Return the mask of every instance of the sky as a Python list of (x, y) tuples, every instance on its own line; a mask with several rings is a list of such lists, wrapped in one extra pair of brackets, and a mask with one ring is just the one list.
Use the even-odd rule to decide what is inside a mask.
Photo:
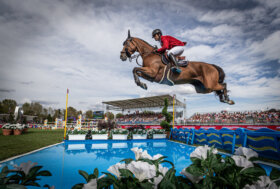
[[(19, 105), (28, 102), (40, 102), (44, 107), (65, 108), (66, 94), (66, 88), (70, 89), (68, 105), (84, 111), (89, 110), (97, 111), (106, 108), (101, 102), (169, 94), (175, 94), (179, 100), (187, 104), (187, 118), (196, 112), (242, 111), (265, 110), (269, 108), (280, 108), (280, 0), (181, 0), (171, 1), (167, 0), (157, 1), (145, 0), (141, 1), (135, 0), (52, 0), (48, 1), (34, 0), (0, 0), (0, 101), (7, 98), (16, 100)], [(140, 79), (148, 85), (148, 90), (143, 90), (135, 84), (132, 73), (132, 69), (137, 66), (135, 61), (120, 61), (120, 53), (129, 28), (132, 36), (143, 39), (151, 44), (160, 47), (160, 44), (152, 39), (151, 34), (155, 28), (161, 29), (164, 35), (170, 35), (188, 43), (184, 48), (184, 55), (190, 61), (202, 61), (220, 66), (224, 69), (230, 97), (236, 104), (230, 105), (219, 102), (218, 97), (213, 94), (197, 94), (190, 84), (171, 86), (166, 86)]]

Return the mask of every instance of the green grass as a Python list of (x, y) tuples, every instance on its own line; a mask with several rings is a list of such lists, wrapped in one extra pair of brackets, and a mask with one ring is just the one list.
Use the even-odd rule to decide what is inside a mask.
[(16, 135), (4, 136), (2, 134), (2, 128), (0, 131), (0, 161), (11, 157), (29, 152), (49, 145), (61, 142), (63, 141), (63, 137), (64, 131), (63, 129), (51, 130), (29, 129), (28, 128), (28, 132), (21, 135), (15, 136)]

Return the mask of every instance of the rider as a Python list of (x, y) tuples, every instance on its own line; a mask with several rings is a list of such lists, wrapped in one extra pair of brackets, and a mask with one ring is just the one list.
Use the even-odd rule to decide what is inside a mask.
[(183, 45), (184, 47), (186, 44), (186, 42), (183, 42), (171, 36), (165, 35), (167, 36), (163, 36), (161, 31), (160, 29), (156, 29), (152, 31), (152, 36), (156, 41), (160, 41), (162, 47), (159, 49), (155, 50), (156, 52), (161, 53), (166, 52), (164, 51), (168, 50), (167, 54), (169, 58), (174, 64), (177, 67), (172, 71), (174, 71), (180, 74), (181, 70), (178, 66), (178, 63), (176, 57), (177, 56), (181, 55), (184, 51)]

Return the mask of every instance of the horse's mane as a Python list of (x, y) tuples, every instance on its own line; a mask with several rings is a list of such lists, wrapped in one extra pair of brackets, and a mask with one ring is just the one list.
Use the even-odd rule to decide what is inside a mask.
[(149, 46), (153, 48), (154, 48), (154, 47), (144, 40), (139, 38), (134, 37), (134, 38), (139, 40), (143, 42)]

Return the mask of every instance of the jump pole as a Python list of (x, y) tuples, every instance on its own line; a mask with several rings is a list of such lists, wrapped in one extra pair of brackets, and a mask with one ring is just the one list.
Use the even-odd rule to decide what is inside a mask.
[(174, 130), (174, 126), (175, 124), (174, 125), (175, 121), (175, 100), (176, 96), (174, 93), (173, 98), (173, 127), (172, 127)]
[(67, 87), (66, 101), (66, 105), (65, 118), (65, 122), (64, 135), (64, 141), (66, 138), (66, 133), (67, 119), (67, 110), (68, 100), (68, 96), (69, 90)]

